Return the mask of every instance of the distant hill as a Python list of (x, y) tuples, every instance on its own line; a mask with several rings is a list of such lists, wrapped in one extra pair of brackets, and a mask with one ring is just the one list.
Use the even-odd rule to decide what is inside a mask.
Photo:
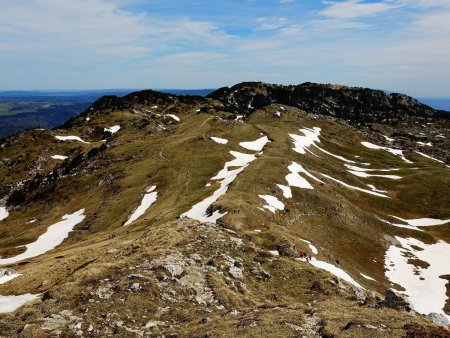
[[(28, 129), (37, 128), (42, 128), (51, 129), (59, 126), (71, 118), (76, 116), (81, 113), (91, 105), (94, 101), (103, 96), (109, 95), (113, 95), (121, 97), (128, 94), (134, 90), (131, 89), (114, 89), (110, 90), (94, 90), (72, 91), (8, 91), (0, 92), (0, 138), (8, 136)], [(212, 89), (200, 89), (196, 90), (182, 89), (161, 89), (160, 91), (164, 93), (176, 95), (189, 95), (206, 96), (214, 90)]]

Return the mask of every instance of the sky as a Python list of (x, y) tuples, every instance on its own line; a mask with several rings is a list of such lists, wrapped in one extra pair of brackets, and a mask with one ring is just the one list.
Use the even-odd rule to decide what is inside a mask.
[(191, 0), (0, 0), (0, 90), (37, 89), (174, 88), (216, 88), (244, 81), (260, 81), (283, 84), (297, 84), (309, 81), (367, 87), (405, 93), (413, 96), (450, 97), (450, 0), (223, 0), (219, 1)]

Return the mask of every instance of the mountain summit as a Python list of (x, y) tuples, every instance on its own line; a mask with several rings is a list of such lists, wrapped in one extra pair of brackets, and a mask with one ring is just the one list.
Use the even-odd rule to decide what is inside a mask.
[(86, 111), (53, 130), (34, 129), (0, 140), (0, 335), (26, 337), (80, 336), (161, 337), (240, 337), (244, 336), (295, 337), (449, 337), (448, 322), (450, 318), (449, 281), (450, 227), (449, 118), (410, 97), (370, 89), (309, 83), (293, 86), (248, 82), (217, 90), (206, 97), (170, 95), (150, 90), (135, 92), (122, 97), (106, 96), (93, 103)]

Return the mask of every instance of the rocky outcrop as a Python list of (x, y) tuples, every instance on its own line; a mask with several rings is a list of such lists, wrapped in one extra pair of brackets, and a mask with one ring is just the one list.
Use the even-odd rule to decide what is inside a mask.
[(258, 82), (244, 82), (230, 88), (224, 87), (206, 96), (221, 102), (228, 111), (237, 111), (249, 116), (254, 110), (259, 109), (272, 103), (277, 103), (299, 108), (310, 113), (337, 117), (358, 123), (368, 123), (375, 122), (392, 124), (413, 117), (424, 119), (437, 116), (438, 112), (413, 98), (402, 94), (388, 94), (380, 90), (332, 85), (328, 84), (304, 83), (299, 85), (291, 86), (274, 85)]
[(406, 298), (397, 292), (391, 289), (387, 289), (385, 293), (385, 298), (383, 302), (382, 300), (381, 306), (398, 310), (403, 310), (408, 312), (412, 311), (412, 310), (411, 306)]

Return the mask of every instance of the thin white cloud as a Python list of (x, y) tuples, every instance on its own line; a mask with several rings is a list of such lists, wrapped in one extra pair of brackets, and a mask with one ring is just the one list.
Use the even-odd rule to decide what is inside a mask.
[(265, 17), (261, 17), (263, 18), (259, 18), (256, 20), (259, 24), (260, 25), (256, 28), (259, 30), (276, 30), (287, 26), (288, 22), (288, 21), (286, 17), (271, 17), (269, 18)]
[(104, 0), (64, 0), (29, 0), (26, 6), (21, 2), (10, 2), (3, 4), (0, 13), (0, 45), (4, 45), (7, 50), (34, 50), (45, 49), (51, 51), (59, 52), (64, 49), (77, 49), (102, 55), (131, 56), (138, 56), (145, 55), (156, 49), (169, 49), (174, 48), (179, 44), (194, 44), (217, 45), (223, 44), (228, 36), (214, 25), (208, 22), (174, 17), (169, 20), (164, 20), (143, 12), (135, 13), (122, 10), (117, 3)]
[(350, 19), (357, 18), (370, 17), (378, 15), (388, 11), (396, 7), (391, 1), (369, 2), (365, 2), (361, 0), (347, 0), (345, 1), (337, 2), (333, 2), (325, 1), (323, 2), (327, 7), (320, 12), (321, 15), (331, 18), (336, 19)]
[[(383, 0), (373, 1), (351, 0), (326, 2), (323, 10), (310, 11), (306, 15), (288, 12), (278, 1), (274, 2), (280, 12), (266, 13), (243, 13), (241, 20), (246, 27), (236, 25), (232, 15), (212, 22), (179, 16), (180, 11), (158, 17), (149, 8), (147, 13), (123, 10), (128, 0), (23, 0), (20, 5), (12, 1), (3, 3), (0, 13), (0, 63), (11, 67), (4, 67), (0, 84), (3, 88), (23, 87), (23, 83), (31, 87), (94, 87), (208, 87), (248, 80), (258, 80), (283, 83), (299, 83), (305, 81), (330, 82), (390, 89), (420, 95), (449, 96), (450, 82), (450, 0)], [(237, 35), (229, 36), (223, 27), (227, 27)]]

